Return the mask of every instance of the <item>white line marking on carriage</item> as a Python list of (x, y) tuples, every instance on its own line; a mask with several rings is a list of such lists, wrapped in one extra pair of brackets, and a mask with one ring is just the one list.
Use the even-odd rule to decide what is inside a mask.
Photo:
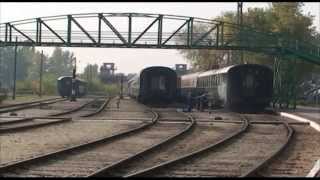
[[(297, 121), (308, 122), (309, 122), (309, 125), (313, 128), (319, 132), (320, 132), (320, 125), (317, 123), (311, 120), (295, 115), (283, 112), (280, 112), (280, 115)], [(312, 169), (311, 169), (306, 177), (316, 177), (316, 176), (320, 171), (320, 159), (318, 159)]]

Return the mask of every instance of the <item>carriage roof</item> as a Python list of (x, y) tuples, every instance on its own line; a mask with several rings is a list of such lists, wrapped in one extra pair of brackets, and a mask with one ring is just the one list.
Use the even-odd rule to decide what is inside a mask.
[(222, 74), (226, 73), (232, 68), (236, 66), (237, 65), (232, 65), (230, 66), (218, 69), (212, 70), (207, 71), (200, 73), (198, 77), (210, 76), (211, 75)]

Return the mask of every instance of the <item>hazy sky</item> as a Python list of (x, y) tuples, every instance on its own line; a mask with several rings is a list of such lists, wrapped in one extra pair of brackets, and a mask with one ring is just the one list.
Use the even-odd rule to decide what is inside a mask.
[[(125, 3), (127, 2), (113, 3), (104, 2), (98, 3), (26, 3), (22, 2), (16, 3), (1, 2), (0, 5), (0, 23), (18, 20), (47, 16), (79, 13), (120, 12), (154, 13), (157, 14), (167, 14), (189, 16), (204, 18), (212, 18), (217, 16), (226, 11), (237, 11), (237, 2), (215, 2), (217, 3), (209, 2), (195, 3), (185, 2), (173, 3), (167, 2), (161, 3), (149, 2), (145, 2)], [(186, 61), (182, 55), (176, 50), (153, 49), (99, 48), (62, 48), (73, 51), (77, 58), (80, 72), (81, 72), (87, 63), (96, 63), (100, 65), (104, 62), (114, 62), (118, 70), (115, 72), (123, 72), (128, 73), (135, 72), (139, 72), (142, 68), (154, 65), (159, 65), (171, 67), (178, 63), (186, 63)], [(306, 5), (303, 8), (305, 14), (310, 12), (310, 14), (315, 16), (314, 23), (319, 31), (319, 15), (320, 3), (303, 3)], [(271, 4), (264, 2), (258, 3), (254, 3), (244, 2), (244, 11), (246, 11), (248, 7), (267, 7)], [(46, 54), (51, 54), (54, 48), (50, 47), (39, 47), (36, 49), (40, 50), (43, 49)]]

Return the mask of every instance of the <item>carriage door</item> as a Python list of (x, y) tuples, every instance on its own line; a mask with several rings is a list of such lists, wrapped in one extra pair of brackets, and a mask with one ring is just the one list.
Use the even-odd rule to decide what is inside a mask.
[(163, 76), (155, 76), (151, 78), (151, 89), (153, 90), (164, 91), (166, 90), (165, 77)]
[(254, 77), (255, 75), (252, 69), (247, 69), (249, 70), (245, 73), (243, 75), (242, 88), (243, 86), (243, 95), (247, 97), (251, 96), (255, 96), (255, 90), (256, 86), (255, 77)]

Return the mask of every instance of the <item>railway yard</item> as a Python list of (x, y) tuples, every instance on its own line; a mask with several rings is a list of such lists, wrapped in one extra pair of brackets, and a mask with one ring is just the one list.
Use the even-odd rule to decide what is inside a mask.
[[(27, 3), (22, 6), (15, 3), (0, 3), (5, 12), (0, 25), (0, 177), (291, 177), (320, 177), (320, 50), (320, 34), (315, 9), (320, 3), (286, 2), (251, 3), (238, 1), (233, 3), (191, 3), (167, 4), (133, 3), (65, 4), (54, 3), (48, 4)], [(138, 12), (147, 10), (154, 13)], [(124, 7), (127, 12), (120, 12)]]
[[(154, 177), (243, 177), (247, 176), (270, 177), (314, 177), (319, 176), (316, 163), (320, 158), (320, 133), (307, 122), (301, 122), (273, 113), (239, 114), (222, 109), (201, 112), (196, 110), (186, 113), (181, 111), (181, 107), (174, 105), (168, 105), (164, 107), (150, 107), (139, 103), (133, 99), (125, 96), (122, 100), (118, 97), (87, 96), (72, 102), (65, 98), (52, 98), (20, 102), (16, 104), (5, 104), (0, 106), (0, 177), (127, 177), (143, 176)], [(290, 112), (303, 117), (303, 112)], [(320, 123), (319, 118), (313, 118), (313, 122)]]

